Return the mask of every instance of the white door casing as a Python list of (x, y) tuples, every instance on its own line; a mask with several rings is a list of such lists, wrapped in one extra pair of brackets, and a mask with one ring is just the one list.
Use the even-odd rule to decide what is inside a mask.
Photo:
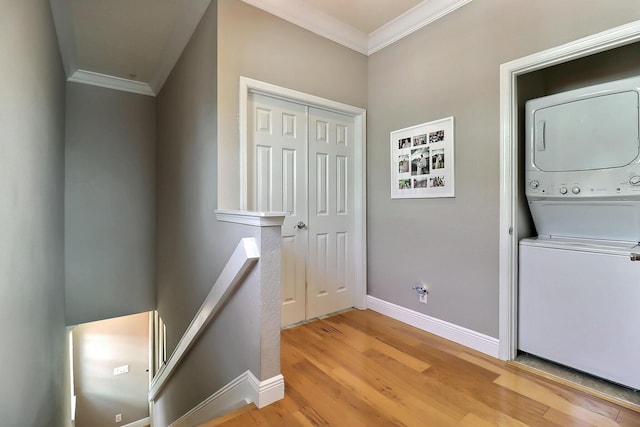
[[(296, 250), (293, 241), (309, 243), (308, 236), (315, 220), (323, 228), (321, 233), (314, 235), (313, 248), (309, 251), (325, 250), (322, 245), (326, 244), (336, 252), (324, 259), (332, 259), (331, 263), (311, 263), (306, 277), (311, 279), (311, 294), (315, 293), (323, 303), (316, 312), (313, 307), (302, 319), (352, 306), (361, 309), (366, 308), (366, 251), (365, 134), (366, 114), (365, 110), (262, 82), (240, 77), (240, 156), (241, 210), (265, 209), (287, 211), (286, 205), (281, 206), (275, 196), (269, 206), (263, 194), (258, 209), (257, 196), (260, 191), (255, 188), (252, 166), (254, 159), (252, 138), (254, 116), (250, 116), (250, 104), (256, 100), (256, 94), (265, 95), (270, 98), (305, 106), (322, 122), (326, 123), (326, 139), (339, 143), (337, 147), (329, 150), (315, 149), (312, 155), (316, 157), (308, 171), (316, 178), (318, 171), (316, 161), (318, 157), (326, 159), (326, 169), (320, 169), (325, 187), (319, 189), (338, 191), (337, 185), (343, 185), (342, 191), (335, 195), (337, 202), (326, 202), (327, 213), (319, 213), (316, 196), (309, 203), (316, 213), (305, 221), (300, 214), (296, 221), (285, 221), (283, 228), (283, 258), (287, 251), (295, 251), (297, 256), (304, 252)], [(292, 308), (299, 296), (291, 288), (283, 287), (282, 301), (287, 301)], [(333, 274), (335, 287), (323, 287), (319, 278), (323, 269)], [(282, 324), (291, 324), (293, 318), (300, 314), (290, 314), (299, 312), (284, 305), (282, 313)], [(296, 275), (287, 272), (283, 267), (283, 281), (289, 280)], [(310, 228), (293, 228), (299, 221), (308, 224)], [(317, 138), (317, 127), (308, 132)], [(304, 180), (304, 189), (311, 183)], [(272, 188), (277, 188), (277, 183), (271, 182)], [(335, 214), (329, 215), (331, 205)], [(262, 147), (262, 155), (269, 151)], [(286, 236), (290, 236), (291, 243), (287, 243)], [(283, 179), (274, 174), (275, 180)], [(302, 208), (297, 208), (296, 212), (302, 212)], [(298, 137), (301, 127), (297, 126)], [(321, 298), (328, 294), (331, 298)], [(334, 300), (331, 304), (324, 302)]]
[(306, 185), (297, 178), (307, 176), (307, 148), (308, 128), (307, 107), (302, 105), (257, 94), (249, 94), (248, 122), (252, 131), (248, 133), (250, 149), (246, 153), (251, 178), (248, 182), (249, 209), (261, 212), (283, 212), (287, 214), (282, 226), (281, 246), (282, 258), (281, 280), (282, 324), (291, 324), (304, 319), (306, 302), (305, 295), (305, 267), (307, 248), (307, 227), (295, 225), (308, 223)]
[(518, 261), (518, 243), (520, 235), (518, 219), (519, 199), (524, 196), (518, 186), (518, 114), (517, 78), (524, 74), (636, 42), (640, 41), (640, 20), (615, 28), (500, 65), (500, 136), (501, 144), (499, 254), (499, 356), (502, 360), (513, 360), (517, 352)]

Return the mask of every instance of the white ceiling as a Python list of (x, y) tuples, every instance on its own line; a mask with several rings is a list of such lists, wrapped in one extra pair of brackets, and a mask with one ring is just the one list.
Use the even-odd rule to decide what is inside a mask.
[[(159, 92), (211, 0), (50, 0), (66, 73), (69, 80), (154, 96)], [(250, 4), (366, 55), (370, 55), (416, 30), (466, 4), (472, 0), (242, 0)]]

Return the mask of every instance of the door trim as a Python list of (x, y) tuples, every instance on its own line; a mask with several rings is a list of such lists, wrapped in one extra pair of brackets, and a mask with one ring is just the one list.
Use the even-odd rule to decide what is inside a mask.
[(248, 108), (248, 98), (251, 93), (259, 94), (339, 113), (353, 117), (354, 121), (354, 192), (353, 196), (354, 216), (354, 256), (355, 264), (354, 303), (357, 309), (366, 309), (366, 273), (367, 269), (366, 248), (366, 110), (356, 107), (286, 88), (241, 76), (239, 84), (239, 125), (240, 147), (240, 210), (246, 210), (248, 206)]
[(640, 21), (635, 21), (609, 30), (503, 64), (500, 68), (500, 207), (499, 244), (499, 357), (503, 360), (513, 360), (517, 354), (517, 336), (518, 326), (517, 322), (518, 290), (518, 212), (519, 200), (523, 195), (518, 185), (518, 160), (519, 156), (517, 115), (518, 111), (517, 76), (632, 43), (640, 40)]

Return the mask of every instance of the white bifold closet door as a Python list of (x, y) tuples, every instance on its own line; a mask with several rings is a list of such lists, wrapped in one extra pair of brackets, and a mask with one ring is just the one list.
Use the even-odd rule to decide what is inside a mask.
[(287, 216), (282, 227), (282, 275), (281, 294), (283, 326), (318, 317), (354, 306), (354, 288), (353, 193), (354, 120), (350, 116), (257, 94), (251, 94), (249, 98), (248, 133), (248, 176), (249, 209), (268, 212), (286, 212)]

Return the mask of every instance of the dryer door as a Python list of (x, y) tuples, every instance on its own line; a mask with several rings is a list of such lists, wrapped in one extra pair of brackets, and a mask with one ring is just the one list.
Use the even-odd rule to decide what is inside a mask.
[(533, 112), (534, 125), (530, 135), (533, 140), (530, 147), (533, 163), (538, 169), (551, 172), (562, 171), (581, 171), (623, 167), (633, 162), (639, 155), (638, 93), (634, 91), (624, 91), (570, 101), (538, 109)]

